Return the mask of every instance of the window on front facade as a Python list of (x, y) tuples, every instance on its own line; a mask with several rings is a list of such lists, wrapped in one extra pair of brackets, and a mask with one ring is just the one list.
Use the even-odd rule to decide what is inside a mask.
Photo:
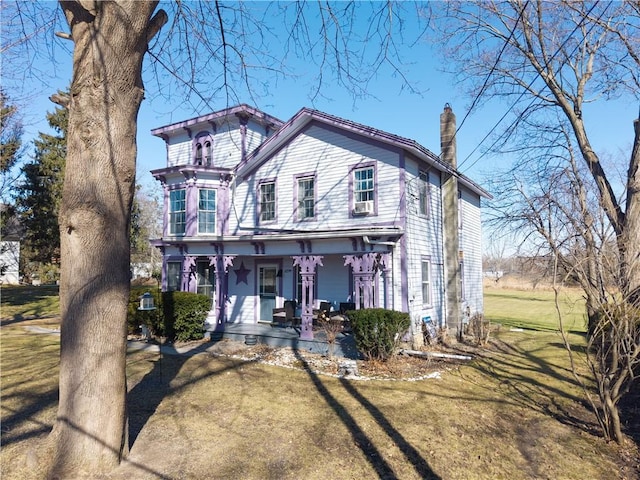
[(422, 259), (422, 297), (423, 305), (432, 305), (431, 288), (431, 264), (430, 260)]
[(275, 220), (276, 207), (275, 188), (275, 182), (270, 182), (268, 183), (264, 183), (260, 185), (260, 222), (269, 222)]
[(167, 287), (167, 291), (176, 291), (180, 289), (180, 284), (181, 262), (167, 262), (167, 276), (166, 281)]
[(213, 153), (212, 148), (212, 142), (210, 134), (203, 132), (198, 135), (194, 141), (194, 149), (193, 151), (194, 157), (193, 161), (195, 165), (202, 166), (211, 166), (213, 161), (212, 157)]
[(170, 191), (169, 221), (170, 227), (168, 232), (172, 235), (183, 235), (185, 232), (186, 208), (185, 194), (186, 194), (185, 189), (180, 189)]
[(195, 157), (195, 165), (202, 165), (202, 160), (203, 148), (202, 146), (200, 143), (196, 144)]
[(204, 145), (204, 165), (207, 166), (211, 166), (212, 162), (212, 146), (210, 141), (206, 141)]
[(430, 206), (429, 197), (429, 177), (428, 172), (424, 171), (419, 171), (419, 214), (425, 216), (429, 216), (429, 210)]
[(208, 260), (204, 261), (198, 261), (196, 265), (197, 289), (197, 293), (205, 295), (210, 298), (214, 298), (215, 288), (215, 271)]
[(205, 234), (214, 234), (216, 230), (216, 190), (212, 189), (200, 189), (199, 192), (198, 219), (198, 233)]
[(314, 177), (306, 177), (298, 180), (298, 219), (303, 220), (301, 219), (313, 218), (315, 215), (315, 198)]
[(374, 168), (372, 167), (363, 168), (354, 170), (354, 199), (356, 203), (370, 201), (374, 201)]

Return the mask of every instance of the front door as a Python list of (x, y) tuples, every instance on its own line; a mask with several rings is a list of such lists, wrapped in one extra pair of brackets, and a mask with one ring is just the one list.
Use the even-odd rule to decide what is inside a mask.
[(264, 321), (272, 321), (273, 315), (273, 310), (276, 306), (277, 286), (277, 265), (261, 265), (258, 270), (258, 283), (259, 305), (259, 320)]

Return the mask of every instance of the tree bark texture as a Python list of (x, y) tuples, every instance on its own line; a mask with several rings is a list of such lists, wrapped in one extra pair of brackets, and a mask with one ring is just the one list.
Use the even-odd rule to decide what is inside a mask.
[(105, 472), (116, 466), (127, 452), (126, 379), (125, 373), (127, 308), (129, 293), (129, 235), (130, 213), (135, 184), (137, 115), (143, 96), (141, 70), (156, 1), (121, 2), (61, 1), (74, 43), (72, 80), (69, 105), (69, 123), (66, 168), (59, 221), (61, 240), (61, 270), (60, 297), (61, 309), (60, 394), (57, 418), (52, 435), (54, 453), (49, 476), (66, 478), (81, 474)]
[(622, 258), (624, 278), (628, 280), (626, 287), (629, 300), (633, 306), (640, 309), (640, 118), (634, 122), (634, 141), (627, 174), (627, 194), (625, 216), (626, 214), (626, 228), (623, 243), (626, 247), (623, 252)]

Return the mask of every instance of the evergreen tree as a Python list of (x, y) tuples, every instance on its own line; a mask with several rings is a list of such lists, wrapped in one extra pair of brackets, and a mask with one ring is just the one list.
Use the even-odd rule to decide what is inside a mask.
[(0, 173), (4, 175), (15, 165), (20, 156), (20, 152), (22, 144), (21, 139), (23, 131), (22, 124), (17, 115), (17, 107), (9, 103), (9, 99), (3, 90), (0, 90)]
[[(67, 109), (59, 107), (47, 114), (47, 121), (55, 133), (51, 134), (40, 132), (35, 142), (35, 153), (33, 161), (24, 165), (21, 170), (24, 180), (17, 189), (18, 199), (17, 203), (20, 219), (25, 228), (22, 262), (23, 273), (29, 278), (37, 272), (41, 275), (49, 276), (48, 280), (56, 280), (60, 259), (60, 239), (58, 217), (63, 187), (67, 140)], [(151, 233), (150, 216), (158, 213), (153, 199), (141, 194), (133, 199), (130, 237), (134, 261), (146, 261), (152, 254), (148, 239)], [(140, 185), (135, 188), (140, 193)]]
[(23, 129), (22, 124), (18, 116), (18, 110), (16, 106), (11, 104), (10, 100), (3, 90), (0, 89), (0, 173), (1, 177), (0, 190), (0, 195), (3, 205), (2, 223), (3, 237), (7, 219), (13, 216), (13, 206), (8, 204), (7, 196), (12, 188), (14, 181), (11, 171), (21, 156), (22, 152), (22, 139)]
[(43, 264), (59, 265), (60, 247), (60, 239), (58, 223), (58, 215), (61, 198), (66, 157), (67, 133), (67, 109), (58, 108), (47, 114), (47, 121), (55, 133), (51, 134), (40, 132), (35, 142), (35, 153), (33, 161), (22, 166), (23, 181), (18, 188), (18, 199), (17, 204), (21, 222), (25, 228), (23, 255), (24, 261), (23, 266), (25, 275), (29, 276), (38, 267)]

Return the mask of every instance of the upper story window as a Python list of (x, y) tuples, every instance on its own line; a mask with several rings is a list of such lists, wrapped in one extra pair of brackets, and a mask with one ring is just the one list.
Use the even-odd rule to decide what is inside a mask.
[(304, 176), (304, 177), (298, 178), (297, 189), (297, 219), (302, 220), (316, 217), (315, 216), (315, 177)]
[(375, 197), (375, 171), (374, 166), (366, 166), (368, 167), (357, 168), (353, 170), (353, 213), (357, 215), (364, 215), (374, 213)]
[(425, 216), (429, 216), (430, 212), (430, 195), (429, 180), (429, 176), (428, 172), (424, 171), (419, 171), (419, 214)]
[(423, 259), (421, 263), (422, 277), (422, 298), (423, 306), (432, 305), (431, 282), (431, 261), (428, 259)]
[(200, 189), (199, 192), (198, 217), (198, 233), (203, 234), (214, 234), (216, 231), (216, 189)]
[(186, 223), (186, 190), (184, 189), (170, 190), (169, 207), (169, 233), (172, 235), (184, 235)]
[(259, 198), (260, 215), (259, 219), (261, 223), (275, 221), (276, 217), (276, 201), (275, 188), (276, 186), (274, 181), (267, 181), (260, 184), (260, 200)]
[(197, 135), (194, 141), (194, 165), (203, 166), (211, 166), (213, 161), (212, 157), (213, 153), (212, 148), (212, 141), (209, 133), (204, 132)]

